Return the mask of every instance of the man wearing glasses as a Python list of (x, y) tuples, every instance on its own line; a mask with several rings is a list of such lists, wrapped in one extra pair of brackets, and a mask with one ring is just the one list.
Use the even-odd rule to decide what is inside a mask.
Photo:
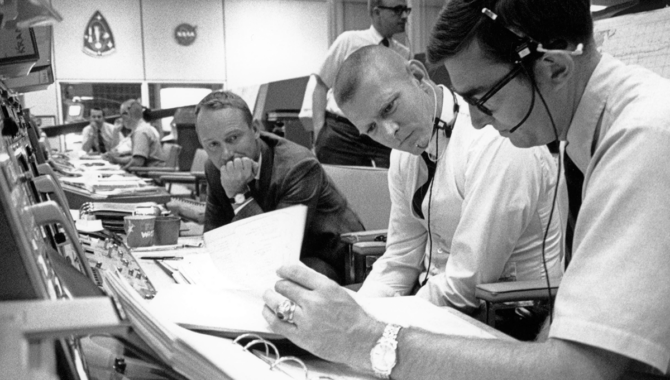
[(344, 115), (335, 102), (331, 89), (341, 65), (350, 54), (362, 47), (372, 45), (383, 45), (393, 50), (406, 59), (411, 59), (410, 49), (391, 38), (396, 34), (405, 32), (405, 28), (411, 8), (407, 7), (406, 0), (369, 0), (368, 8), (372, 26), (366, 30), (348, 31), (341, 34), (331, 46), (324, 61), (318, 71), (314, 76), (317, 82), (312, 97), (312, 109), (311, 126), (303, 111), (301, 118), (306, 124), (306, 128), (313, 131), (316, 139), (315, 152), (320, 162), (326, 164), (389, 167), (390, 149), (365, 136), (361, 136), (356, 128)]

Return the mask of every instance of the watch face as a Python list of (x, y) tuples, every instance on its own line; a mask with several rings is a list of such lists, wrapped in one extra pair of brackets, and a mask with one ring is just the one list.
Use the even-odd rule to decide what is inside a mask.
[(394, 366), (396, 362), (396, 351), (394, 346), (390, 344), (386, 343), (381, 343), (376, 345), (373, 349), (371, 353), (371, 360), (374, 368), (379, 371), (383, 372), (390, 371)]
[(244, 202), (246, 199), (244, 194), (239, 193), (237, 194), (236, 194), (234, 199), (236, 204), (240, 204)]

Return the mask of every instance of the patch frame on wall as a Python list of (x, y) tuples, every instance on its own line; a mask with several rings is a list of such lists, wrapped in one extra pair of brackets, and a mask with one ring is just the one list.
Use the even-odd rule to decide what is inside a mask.
[(108, 55), (116, 51), (116, 47), (114, 37), (111, 28), (100, 11), (96, 11), (87, 24), (84, 32), (83, 45), (83, 51), (88, 55), (94, 57), (100, 57)]

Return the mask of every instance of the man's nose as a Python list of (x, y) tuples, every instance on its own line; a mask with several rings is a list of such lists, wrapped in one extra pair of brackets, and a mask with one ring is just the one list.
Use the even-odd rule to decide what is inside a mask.
[(386, 135), (390, 138), (393, 139), (397, 139), (398, 137), (399, 127), (397, 123), (390, 121), (384, 121), (381, 123)]
[(494, 118), (482, 112), (475, 106), (469, 105), (469, 110), (472, 124), (475, 129), (481, 129), (490, 124)]
[(220, 158), (220, 162), (222, 165), (225, 164), (233, 158), (234, 154), (234, 152), (225, 145), (221, 146)]

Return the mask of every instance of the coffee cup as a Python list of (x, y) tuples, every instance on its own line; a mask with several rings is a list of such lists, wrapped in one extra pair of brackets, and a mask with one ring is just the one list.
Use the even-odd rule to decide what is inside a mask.
[(173, 216), (162, 216), (156, 218), (154, 230), (155, 230), (154, 241), (155, 245), (172, 245), (177, 244), (179, 235), (180, 225), (181, 221), (179, 217)]
[(153, 245), (154, 241), (154, 229), (156, 217), (154, 216), (138, 215), (133, 215), (124, 217), (124, 229), (126, 233), (127, 245), (132, 248), (139, 247), (145, 247)]

